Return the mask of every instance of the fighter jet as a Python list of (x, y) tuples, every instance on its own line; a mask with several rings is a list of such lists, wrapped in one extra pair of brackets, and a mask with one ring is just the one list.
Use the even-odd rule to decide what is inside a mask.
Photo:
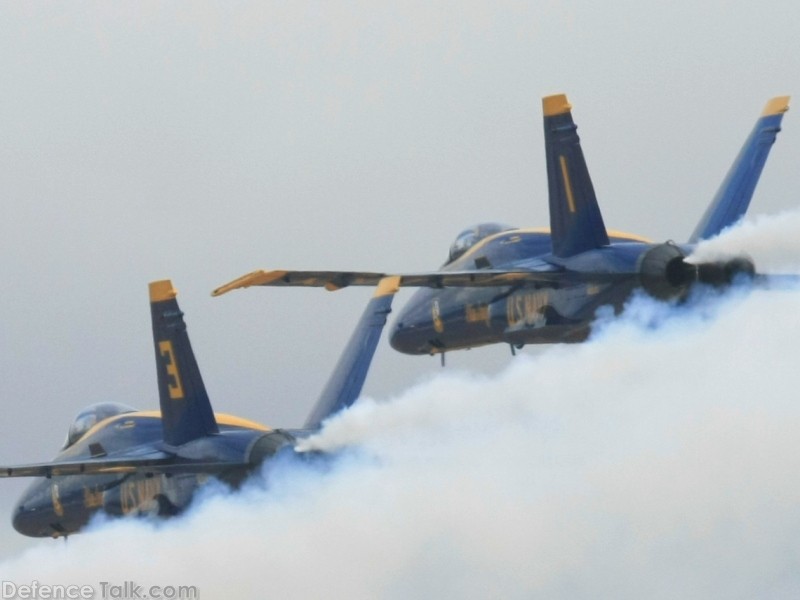
[[(543, 98), (544, 129), (549, 193), (550, 228), (519, 228), (488, 222), (462, 231), (451, 246), (446, 262), (436, 271), (400, 275), (400, 285), (421, 287), (400, 312), (391, 331), (391, 346), (407, 354), (432, 354), (496, 343), (508, 343), (513, 350), (527, 344), (585, 341), (598, 308), (609, 305), (618, 313), (634, 292), (641, 291), (663, 300), (683, 300), (697, 284), (725, 286), (740, 278), (766, 279), (758, 275), (750, 258), (735, 255), (713, 263), (697, 263), (687, 260), (698, 242), (715, 236), (738, 221), (746, 211), (789, 102), (788, 95), (769, 100), (716, 194), (686, 243), (652, 242), (640, 236), (606, 229), (566, 95), (560, 94)], [(333, 291), (351, 285), (375, 285), (385, 272), (258, 270), (215, 289), (215, 295), (250, 286), (322, 286)]]
[(155, 281), (149, 287), (160, 410), (142, 412), (118, 403), (95, 404), (81, 411), (70, 427), (64, 447), (51, 462), (0, 467), (0, 477), (35, 477), (13, 513), (13, 527), (22, 534), (35, 537), (60, 537), (75, 533), (85, 526), (94, 514), (101, 511), (113, 516), (134, 514), (168, 516), (177, 514), (187, 507), (198, 488), (212, 477), (237, 486), (269, 460), (282, 453), (294, 452), (296, 442), (318, 430), (324, 419), (351, 405), (359, 395), (397, 288), (397, 278), (385, 278), (377, 285), (375, 295), (369, 302), (327, 384), (302, 429), (271, 428), (243, 418), (213, 412), (177, 300), (177, 292), (169, 280)]

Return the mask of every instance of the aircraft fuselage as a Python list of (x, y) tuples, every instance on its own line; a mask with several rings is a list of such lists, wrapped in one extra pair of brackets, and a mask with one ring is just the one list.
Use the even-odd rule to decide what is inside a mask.
[[(283, 444), (291, 446), (291, 436), (283, 431), (270, 429), (253, 422), (226, 415), (216, 415), (220, 433), (180, 450), (186, 462), (238, 462), (239, 466), (214, 470), (196, 470), (188, 464), (185, 471), (179, 469), (169, 472), (140, 470), (127, 472), (78, 475), (39, 477), (33, 481), (16, 506), (12, 518), (14, 527), (19, 533), (34, 537), (56, 537), (70, 535), (82, 529), (96, 513), (101, 511), (111, 516), (136, 515), (170, 516), (178, 513), (189, 505), (196, 491), (212, 476), (233, 486), (238, 485), (255, 470)], [(111, 459), (116, 455), (158, 460), (164, 457), (161, 419), (158, 412), (137, 412), (122, 414), (105, 420), (53, 459), (54, 464), (90, 459), (94, 456)]]
[(332, 291), (355, 285), (372, 285), (388, 275), (398, 278), (400, 287), (420, 287), (394, 322), (389, 341), (396, 350), (410, 354), (432, 354), (496, 343), (523, 344), (579, 341), (585, 339), (599, 307), (609, 306), (618, 313), (637, 288), (661, 300), (683, 300), (696, 283), (724, 288), (741, 275), (763, 283), (776, 278), (756, 271), (751, 259), (734, 254), (697, 264), (687, 259), (696, 244), (720, 234), (744, 216), (789, 103), (789, 96), (776, 96), (767, 103), (715, 195), (686, 244), (665, 243), (655, 244), (640, 237), (608, 230), (605, 225), (572, 114), (572, 107), (564, 93), (543, 97), (542, 103), (549, 212), (549, 229), (517, 229), (495, 222), (476, 225), (463, 230), (450, 246), (447, 262), (438, 270), (389, 274), (380, 271), (311, 270), (256, 270), (215, 289), (214, 296), (250, 286), (275, 286), (322, 287)]
[(519, 283), (500, 287), (451, 287), (418, 289), (400, 313), (390, 331), (390, 343), (396, 350), (409, 354), (432, 354), (496, 343), (508, 343), (514, 345), (581, 341), (587, 338), (598, 308), (609, 305), (617, 314), (636, 289), (644, 289), (659, 298), (680, 298), (694, 280), (694, 274), (680, 270), (686, 268), (683, 259), (691, 250), (690, 245), (654, 244), (634, 235), (611, 233), (609, 246), (564, 258), (555, 257), (551, 252), (551, 242), (548, 230), (508, 229), (479, 241), (461, 256), (442, 267), (441, 272), (498, 269), (514, 272), (539, 272), (553, 275), (553, 281)]

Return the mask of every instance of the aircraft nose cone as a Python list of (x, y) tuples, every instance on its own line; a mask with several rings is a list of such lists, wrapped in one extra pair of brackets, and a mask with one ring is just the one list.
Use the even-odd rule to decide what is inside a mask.
[(426, 333), (430, 328), (414, 319), (413, 315), (401, 315), (393, 325), (389, 333), (389, 341), (392, 348), (399, 352), (412, 355), (426, 354), (430, 353), (430, 333)]
[(441, 320), (437, 321), (433, 319), (440, 319), (439, 300), (433, 297), (434, 291), (424, 288), (417, 291), (399, 313), (391, 328), (389, 335), (390, 345), (396, 350), (403, 353), (415, 355), (430, 354), (433, 341), (438, 340), (443, 331)]
[(393, 324), (389, 334), (389, 341), (392, 348), (399, 352), (410, 354), (415, 354), (413, 343), (413, 336), (410, 328), (399, 321)]
[(51, 508), (44, 502), (42, 490), (49, 489), (49, 483), (43, 483), (36, 481), (25, 495), (19, 499), (12, 513), (12, 526), (20, 534), (31, 537), (41, 537), (50, 535), (49, 525), (55, 520)]
[(28, 536), (35, 536), (32, 526), (33, 526), (33, 521), (31, 513), (32, 511), (26, 509), (23, 504), (18, 504), (14, 510), (12, 518), (12, 524), (14, 529), (20, 534)]

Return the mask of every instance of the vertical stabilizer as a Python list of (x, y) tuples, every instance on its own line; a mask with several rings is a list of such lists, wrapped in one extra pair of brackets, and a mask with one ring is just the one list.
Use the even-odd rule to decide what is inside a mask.
[(609, 240), (592, 184), (571, 113), (571, 107), (565, 95), (560, 94), (543, 98), (544, 129), (548, 179), (551, 234), (553, 253), (559, 257), (567, 257), (607, 245)]
[(359, 397), (377, 345), (388, 316), (394, 296), (399, 288), (400, 277), (387, 277), (381, 280), (350, 338), (346, 347), (304, 426), (309, 429), (319, 427), (323, 420), (342, 409), (348, 407)]
[(718, 190), (692, 235), (689, 241), (693, 243), (719, 234), (723, 229), (732, 225), (744, 216), (748, 208), (770, 150), (776, 139), (784, 113), (788, 110), (789, 96), (780, 96), (772, 99), (768, 102)]
[(218, 428), (202, 378), (190, 344), (184, 320), (176, 299), (177, 293), (169, 279), (150, 283), (149, 290), (161, 412), (165, 443), (171, 446), (178, 446), (198, 438), (218, 433)]

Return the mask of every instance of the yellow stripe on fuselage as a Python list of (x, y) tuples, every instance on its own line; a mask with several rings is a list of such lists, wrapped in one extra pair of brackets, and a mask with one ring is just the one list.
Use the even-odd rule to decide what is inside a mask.
[[(157, 410), (152, 411), (140, 411), (125, 413), (113, 416), (103, 420), (91, 427), (80, 439), (84, 439), (102, 429), (117, 422), (135, 418), (146, 418), (161, 419), (161, 412)], [(273, 429), (256, 422), (236, 416), (223, 413), (216, 413), (214, 415), (218, 425), (223, 426), (237, 427), (245, 429), (268, 432), (273, 430)]]
[[(470, 248), (460, 257), (455, 262), (461, 263), (463, 259), (481, 251), (483, 247), (491, 242), (504, 236), (527, 234), (545, 234), (549, 235), (552, 231), (547, 227), (539, 227), (537, 228), (519, 228), (507, 230), (493, 234), (484, 238)], [(652, 244), (652, 240), (639, 235), (615, 230), (606, 230), (609, 238), (619, 241), (634, 242)]]
[(617, 230), (607, 230), (607, 234), (610, 238), (614, 238), (619, 239), (624, 241), (644, 243), (647, 244), (652, 244), (653, 242), (651, 239), (635, 234), (624, 232)]

